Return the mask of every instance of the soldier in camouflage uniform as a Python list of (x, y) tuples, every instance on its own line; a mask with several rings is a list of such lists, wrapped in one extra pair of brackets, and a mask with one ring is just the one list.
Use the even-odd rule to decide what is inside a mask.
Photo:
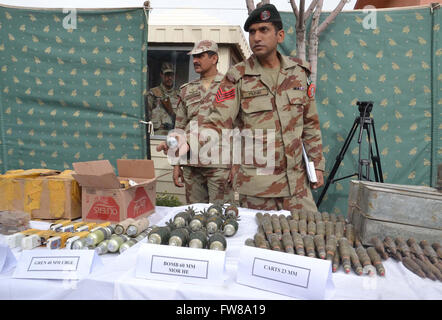
[[(216, 43), (210, 40), (203, 40), (196, 43), (192, 51), (187, 54), (193, 55), (193, 62), (196, 73), (200, 74), (200, 78), (181, 86), (176, 116), (175, 129), (181, 129), (187, 133), (190, 131), (190, 121), (196, 121), (200, 125), (203, 119), (207, 114), (218, 90), (218, 87), (224, 75), (218, 72), (217, 68), (218, 58), (218, 47)], [(224, 165), (219, 163), (203, 165), (198, 160), (197, 163), (188, 163), (181, 168), (179, 165), (174, 166), (173, 180), (176, 186), (181, 187), (184, 180), (186, 191), (186, 200), (188, 204), (193, 203), (201, 203), (230, 202), (232, 192), (229, 179), (230, 165)], [(167, 152), (167, 147), (164, 142), (157, 147), (157, 151), (164, 150)]]
[(174, 82), (174, 68), (172, 64), (167, 62), (162, 64), (161, 68), (160, 75), (162, 81), (160, 85), (151, 89), (146, 98), (146, 113), (147, 121), (152, 121), (155, 135), (167, 135), (169, 130), (173, 130), (175, 121), (177, 104), (178, 102), (178, 90), (173, 88)]
[(315, 165), (318, 182), (310, 186), (315, 189), (323, 185), (323, 172), (325, 168), (325, 162), (322, 152), (322, 141), (319, 122), (314, 95), (314, 85), (309, 82), (309, 64), (299, 59), (281, 55), (277, 50), (278, 43), (282, 43), (285, 37), (280, 16), (275, 7), (270, 4), (259, 7), (251, 13), (245, 24), (244, 29), (249, 32), (250, 46), (254, 54), (247, 60), (232, 67), (222, 81), (210, 114), (202, 127), (215, 129), (219, 132), (224, 128), (231, 128), (237, 120), (241, 129), (275, 129), (275, 166), (272, 174), (260, 174), (257, 169), (266, 165), (259, 165), (257, 160), (248, 165), (243, 162), (234, 168), (239, 170), (236, 175), (234, 184), (238, 187), (240, 196), (240, 206), (261, 210), (317, 210), (312, 195), (302, 155), (302, 141), (310, 159)]

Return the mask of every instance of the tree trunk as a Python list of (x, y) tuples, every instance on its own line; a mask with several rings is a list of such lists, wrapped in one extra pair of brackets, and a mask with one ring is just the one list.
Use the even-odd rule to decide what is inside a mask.
[(317, 65), (318, 53), (319, 39), (318, 30), (320, 15), (322, 11), (323, 0), (319, 0), (313, 15), (310, 32), (309, 39), (309, 59), (311, 70), (311, 81), (316, 85), (317, 75)]

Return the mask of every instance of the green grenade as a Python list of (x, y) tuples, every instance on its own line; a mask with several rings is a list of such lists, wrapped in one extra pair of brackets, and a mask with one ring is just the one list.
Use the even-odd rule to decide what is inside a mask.
[(175, 216), (173, 222), (175, 228), (182, 228), (188, 225), (188, 224), (192, 218), (192, 216), (189, 212), (185, 211), (184, 211), (182, 212), (181, 212), (176, 215)]
[(191, 231), (198, 231), (202, 229), (205, 226), (206, 222), (206, 216), (202, 214), (196, 214), (192, 219), (189, 224)]
[(209, 241), (208, 246), (210, 250), (215, 250), (222, 251), (226, 250), (227, 244), (225, 237), (220, 233), (219, 232), (215, 232), (209, 239)]
[(189, 247), (194, 248), (206, 248), (208, 240), (207, 238), (207, 234), (205, 231), (201, 230), (193, 232), (192, 232), (189, 237), (190, 239), (189, 243)]
[(213, 205), (212, 205), (207, 209), (207, 213), (209, 216), (210, 217), (214, 216), (219, 215), (219, 216), (223, 214), (223, 207), (221, 205), (215, 204)]
[(148, 243), (157, 244), (167, 244), (169, 240), (171, 231), (169, 227), (165, 226), (166, 227), (157, 227), (153, 228), (149, 234), (148, 239)]
[(189, 238), (189, 233), (188, 229), (184, 228), (174, 229), (170, 234), (169, 243), (169, 245), (174, 246), (184, 247), (187, 246)]
[(234, 235), (238, 231), (239, 225), (236, 218), (229, 218), (224, 222), (223, 227), (223, 232), (226, 237), (229, 237)]
[(215, 215), (216, 216), (211, 216), (207, 221), (206, 227), (209, 234), (212, 234), (216, 232), (221, 230), (223, 223), (223, 221), (219, 216)]
[(239, 211), (237, 207), (238, 206), (233, 205), (229, 205), (228, 208), (227, 206), (224, 212), (224, 215), (228, 217), (234, 218), (238, 217)]

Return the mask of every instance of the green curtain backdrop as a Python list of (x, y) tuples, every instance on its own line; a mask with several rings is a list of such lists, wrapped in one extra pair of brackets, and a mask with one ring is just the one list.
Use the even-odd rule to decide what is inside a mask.
[[(320, 37), (318, 56), (317, 103), (322, 129), (327, 178), (359, 111), (356, 102), (370, 100), (374, 102), (372, 114), (380, 151), (384, 182), (398, 184), (430, 186), (435, 181), (437, 164), (441, 162), (441, 103), (439, 83), (442, 79), (440, 64), (442, 49), (440, 26), (441, 19), (439, 10), (431, 12), (430, 8), (417, 8), (409, 10), (376, 11), (376, 29), (365, 29), (363, 22), (368, 13), (360, 11), (342, 12)], [(319, 210), (346, 214), (350, 178), (331, 184)], [(358, 155), (357, 132), (334, 179), (358, 172)], [(296, 55), (295, 19), (293, 13), (282, 13), (287, 38), (280, 49), (286, 54)], [(363, 155), (366, 159), (368, 143), (362, 140)], [(327, 17), (329, 13), (322, 13), (321, 22)], [(314, 193), (317, 200), (320, 192)]]
[(76, 29), (64, 27), (63, 21), (74, 22), (66, 19), (71, 12), (63, 13), (62, 9), (47, 10), (23, 9), (0, 7), (0, 144), (0, 165), (2, 172), (12, 169), (46, 168), (63, 170), (72, 168), (72, 162), (108, 159), (114, 164), (117, 158), (144, 158), (146, 153), (145, 138), (145, 127), (138, 121), (144, 118), (143, 94), (146, 87), (147, 63), (147, 13), (142, 9), (76, 10)]

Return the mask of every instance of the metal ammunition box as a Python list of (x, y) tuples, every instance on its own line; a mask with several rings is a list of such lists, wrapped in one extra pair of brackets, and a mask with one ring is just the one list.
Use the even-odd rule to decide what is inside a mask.
[(438, 242), (442, 237), (442, 193), (434, 188), (419, 186), (398, 185), (363, 181), (351, 181), (348, 203), (348, 218), (355, 227), (355, 233), (361, 240), (364, 245), (372, 245), (371, 238), (376, 236), (383, 240), (387, 235), (392, 238), (401, 237), (405, 239), (414, 238), (418, 241), (425, 240), (432, 242)]

